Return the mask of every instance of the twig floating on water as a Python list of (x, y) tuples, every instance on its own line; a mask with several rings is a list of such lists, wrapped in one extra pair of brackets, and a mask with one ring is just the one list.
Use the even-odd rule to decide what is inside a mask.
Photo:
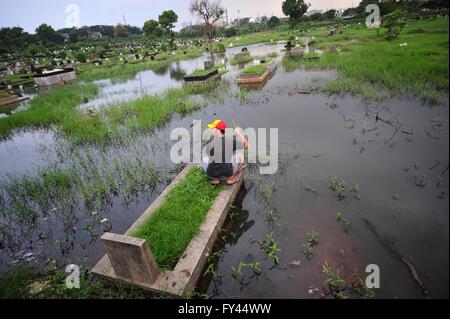
[(431, 170), (440, 165), (440, 163), (437, 159), (435, 165), (433, 165), (433, 166), (429, 168)]
[(426, 134), (431, 138), (435, 140), (439, 140), (439, 137), (436, 137), (430, 134), (429, 131), (426, 131)]

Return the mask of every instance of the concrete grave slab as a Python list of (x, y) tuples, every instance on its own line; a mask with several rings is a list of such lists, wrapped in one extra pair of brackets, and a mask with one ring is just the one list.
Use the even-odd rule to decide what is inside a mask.
[(92, 273), (104, 278), (132, 285), (158, 293), (167, 294), (178, 297), (184, 296), (193, 290), (200, 276), (208, 255), (211, 251), (214, 243), (225, 220), (228, 212), (240, 189), (243, 184), (243, 177), (242, 172), (239, 182), (231, 186), (226, 186), (218, 195), (207, 214), (197, 234), (191, 241), (173, 270), (161, 271), (154, 261), (150, 248), (144, 239), (139, 239), (129, 235), (134, 232), (146, 221), (165, 200), (169, 191), (185, 178), (187, 174), (196, 164), (188, 164), (170, 184), (123, 235), (105, 233), (102, 237), (107, 253), (91, 270)]

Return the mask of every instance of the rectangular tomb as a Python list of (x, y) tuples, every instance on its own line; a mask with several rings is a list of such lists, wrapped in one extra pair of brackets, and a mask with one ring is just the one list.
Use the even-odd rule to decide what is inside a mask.
[(152, 215), (165, 201), (168, 194), (174, 187), (184, 180), (189, 172), (197, 164), (189, 164), (181, 172), (123, 235), (105, 233), (101, 238), (107, 252), (91, 271), (96, 275), (109, 279), (136, 286), (159, 293), (164, 293), (174, 296), (181, 297), (192, 291), (200, 276), (207, 259), (207, 255), (212, 249), (214, 243), (224, 222), (231, 205), (243, 183), (243, 175), (238, 182), (231, 186), (225, 186), (218, 194), (207, 213), (204, 220), (199, 229), (198, 233), (192, 239), (173, 269), (162, 271), (156, 263), (150, 248), (145, 239), (140, 239), (132, 236)]
[(56, 69), (48, 72), (44, 72), (40, 74), (34, 76), (34, 81), (38, 87), (43, 87), (50, 86), (62, 83), (71, 82), (76, 79), (76, 75), (73, 68), (65, 68), (63, 69)]

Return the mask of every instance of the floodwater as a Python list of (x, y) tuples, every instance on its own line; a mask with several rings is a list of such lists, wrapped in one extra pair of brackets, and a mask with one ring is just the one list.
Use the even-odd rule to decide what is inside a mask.
[[(176, 115), (152, 134), (106, 150), (90, 149), (100, 159), (116, 157), (149, 159), (167, 173), (154, 188), (139, 192), (126, 200), (114, 196), (100, 211), (92, 212), (79, 204), (73, 211), (73, 215), (58, 214), (39, 224), (42, 232), (22, 226), (9, 225), (18, 234), (12, 238), (3, 235), (0, 255), (3, 261), (2, 268), (22, 258), (29, 258), (31, 252), (38, 262), (54, 257), (59, 265), (70, 262), (94, 265), (104, 253), (99, 238), (103, 230), (123, 233), (156, 197), (179, 169), (169, 162), (170, 131), (177, 127), (189, 128), (193, 120), (202, 120), (202, 126), (218, 117), (231, 124), (233, 119), (243, 128), (278, 128), (279, 154), (279, 169), (275, 175), (264, 176), (249, 167), (239, 201), (235, 205), (236, 217), (227, 220), (223, 239), (216, 246), (222, 253), (214, 268), (216, 276), (205, 275), (198, 285), (200, 291), (220, 298), (319, 298), (325, 276), (321, 266), (326, 262), (334, 269), (339, 268), (347, 281), (356, 269), (363, 281), (367, 274), (364, 269), (373, 263), (380, 269), (380, 288), (374, 290), (376, 298), (424, 298), (423, 291), (411, 273), (412, 265), (425, 289), (435, 298), (448, 298), (449, 266), (448, 168), (449, 152), (448, 99), (439, 105), (429, 106), (414, 98), (391, 98), (379, 103), (368, 104), (356, 97), (337, 97), (316, 93), (306, 94), (309, 88), (324, 80), (336, 77), (334, 72), (296, 70), (285, 73), (280, 65), (274, 75), (262, 89), (249, 92), (245, 102), (232, 94), (225, 94), (225, 101), (212, 103), (182, 118)], [(54, 164), (63, 166), (72, 160), (72, 150), (49, 131), (22, 133), (0, 144), (0, 167), (3, 179), (8, 175), (32, 174), (40, 167), (48, 167)], [(123, 82), (106, 80), (98, 99), (90, 102), (94, 108), (117, 100), (106, 93), (116, 92), (119, 99), (131, 99), (143, 88), (148, 93), (156, 93), (167, 87), (180, 86), (182, 77), (172, 76), (171, 70), (182, 70), (187, 73), (203, 65), (205, 57), (174, 63), (163, 73), (143, 72)], [(278, 266), (261, 251), (258, 241), (262, 241), (271, 232), (280, 250)], [(257, 275), (245, 268), (241, 279), (233, 275), (232, 267), (237, 267), (241, 261), (262, 263), (262, 273)], [(335, 176), (346, 182), (346, 198), (338, 200), (328, 183)], [(239, 90), (234, 82), (240, 66), (227, 66), (231, 69), (223, 78), (227, 93)], [(314, 246), (312, 258), (306, 259), (303, 246), (312, 230), (319, 233), (319, 244)], [(254, 56), (281, 50), (282, 45), (255, 45), (247, 47)], [(335, 216), (339, 212), (352, 223), (348, 233)], [(353, 198), (350, 188), (356, 183), (360, 186), (360, 199)], [(268, 220), (267, 207), (274, 211), (274, 220)], [(93, 225), (94, 231), (86, 232), (86, 224)], [(226, 56), (241, 49), (227, 49)], [(315, 189), (316, 193), (306, 190), (306, 184)], [(103, 218), (108, 218), (108, 225), (98, 222)], [(268, 189), (271, 198), (265, 201)]]

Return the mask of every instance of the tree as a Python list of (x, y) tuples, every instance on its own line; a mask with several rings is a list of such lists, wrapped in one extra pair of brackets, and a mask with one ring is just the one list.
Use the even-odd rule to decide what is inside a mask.
[(225, 37), (232, 37), (237, 35), (237, 31), (235, 27), (229, 27), (231, 28), (226, 28), (223, 33)]
[(403, 10), (398, 9), (384, 16), (382, 26), (387, 29), (386, 37), (388, 40), (392, 40), (398, 37), (401, 32), (406, 24), (403, 20), (406, 14), (407, 13)]
[(343, 11), (342, 16), (356, 16), (358, 13), (357, 8), (348, 8)]
[(167, 11), (163, 11), (161, 15), (159, 15), (158, 19), (159, 23), (164, 30), (172, 37), (173, 37), (172, 29), (176, 26), (174, 24), (178, 21), (178, 17), (176, 13), (172, 10), (165, 10)]
[(301, 17), (305, 14), (310, 4), (306, 4), (303, 0), (285, 0), (282, 4), (282, 10), (284, 14), (285, 15), (289, 17), (289, 22), (291, 29), (294, 29), (296, 25), (300, 22)]
[(278, 25), (279, 27), (280, 22), (279, 18), (275, 16), (271, 16), (273, 17), (269, 17), (271, 18), (269, 19), (267, 24), (269, 29), (275, 29)]
[(116, 25), (114, 29), (114, 36), (117, 37), (127, 37), (128, 35), (128, 30), (126, 26), (120, 23)]
[(37, 56), (39, 54), (47, 54), (47, 50), (44, 46), (33, 44), (29, 46), (24, 50), (23, 49), (22, 56), (23, 56), (27, 58), (33, 58)]
[(34, 37), (26, 32), (24, 32), (22, 28), (18, 27), (13, 27), (11, 28), (7, 27), (5, 28), (0, 28), (0, 54), (13, 53), (19, 52), (34, 42)]
[(324, 18), (323, 17), (322, 13), (318, 12), (315, 13), (310, 16), (312, 21), (320, 21)]
[(421, 7), (424, 8), (436, 10), (441, 9), (448, 9), (449, 7), (449, 1), (447, 0), (429, 0), (422, 4)]
[(86, 54), (82, 52), (77, 52), (79, 53), (76, 53), (75, 57), (77, 61), (81, 63), (85, 63), (87, 60)]
[(158, 38), (162, 36), (162, 30), (158, 21), (152, 19), (145, 21), (143, 28), (144, 33), (146, 36)]
[(44, 23), (42, 24), (36, 28), (36, 37), (39, 43), (45, 46), (45, 45), (60, 44), (64, 42), (64, 39), (61, 34), (57, 33), (56, 32), (51, 26)]
[(220, 19), (224, 13), (224, 10), (219, 0), (194, 0), (191, 2), (190, 9), (191, 13), (196, 15), (203, 20), (202, 28), (204, 35), (207, 39), (209, 44), (209, 50), (211, 54), (211, 61), (214, 63), (213, 47), (212, 44), (215, 34), (216, 24)]
[(328, 20), (330, 20), (335, 19), (336, 15), (336, 10), (332, 9), (329, 10), (325, 12), (324, 11), (323, 17)]

